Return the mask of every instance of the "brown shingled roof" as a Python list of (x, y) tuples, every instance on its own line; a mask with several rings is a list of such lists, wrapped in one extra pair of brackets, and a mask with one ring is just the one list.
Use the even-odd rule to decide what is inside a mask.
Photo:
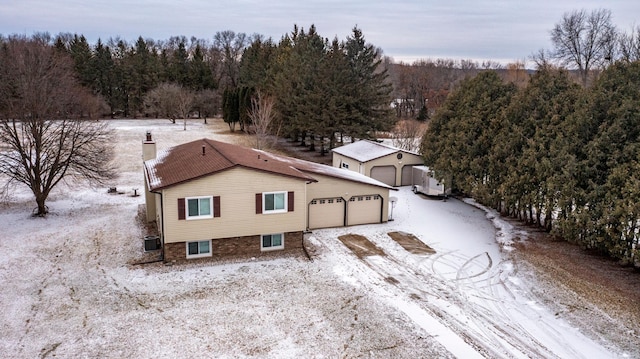
[(159, 153), (156, 159), (148, 160), (144, 164), (150, 190), (158, 190), (238, 166), (254, 169), (260, 171), (291, 177), (310, 182), (317, 182), (314, 178), (295, 168), (289, 162), (280, 160), (276, 157), (257, 150), (208, 139), (201, 139), (173, 147)]

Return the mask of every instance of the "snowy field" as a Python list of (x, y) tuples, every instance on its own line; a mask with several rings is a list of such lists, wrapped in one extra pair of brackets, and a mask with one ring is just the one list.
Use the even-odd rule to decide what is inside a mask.
[[(110, 122), (116, 132), (120, 178), (112, 182), (122, 194), (107, 194), (107, 189), (69, 183), (59, 186), (49, 198), (50, 215), (43, 219), (29, 216), (35, 205), (25, 188), (17, 188), (4, 198), (0, 210), (0, 304), (4, 310), (0, 322), (0, 356), (10, 358), (80, 357), (95, 358), (191, 358), (196, 357), (351, 358), (355, 357), (376, 358), (609, 358), (630, 357), (601, 338), (588, 338), (534, 299), (527, 281), (509, 255), (511, 238), (521, 235), (490, 212), (454, 199), (442, 201), (415, 195), (406, 187), (390, 194), (398, 198), (391, 223), (314, 231), (305, 238), (313, 253), (313, 262), (302, 256), (259, 261), (190, 264), (167, 266), (160, 263), (141, 266), (129, 264), (143, 256), (143, 232), (135, 218), (144, 198), (131, 196), (135, 190), (142, 191), (141, 144), (145, 132), (151, 129), (160, 149), (202, 137), (247, 144), (251, 139), (226, 132), (225, 124), (190, 122), (186, 130), (165, 120), (119, 120)], [(359, 259), (338, 240), (338, 236), (351, 233), (365, 236), (386, 254)], [(410, 232), (437, 251), (431, 255), (417, 255), (407, 252), (386, 234), (392, 231)]]

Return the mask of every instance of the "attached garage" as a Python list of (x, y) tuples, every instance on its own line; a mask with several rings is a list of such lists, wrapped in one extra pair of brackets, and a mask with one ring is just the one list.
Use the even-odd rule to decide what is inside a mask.
[(380, 223), (382, 220), (381, 216), (383, 203), (381, 195), (363, 195), (361, 196), (354, 196), (350, 198), (347, 204), (347, 225), (352, 225), (376, 223)]
[(396, 179), (396, 167), (391, 165), (385, 166), (376, 166), (371, 168), (371, 173), (370, 177), (373, 178), (390, 186), (394, 186)]
[(322, 199), (314, 199), (310, 202), (308, 214), (309, 229), (313, 229), (335, 227), (341, 227), (345, 225), (345, 201), (341, 198), (324, 198)]
[(401, 178), (401, 185), (404, 186), (412, 185), (413, 183), (412, 179), (413, 181), (412, 175), (413, 177), (413, 170), (412, 172), (413, 166), (411, 165), (406, 165), (402, 167)]

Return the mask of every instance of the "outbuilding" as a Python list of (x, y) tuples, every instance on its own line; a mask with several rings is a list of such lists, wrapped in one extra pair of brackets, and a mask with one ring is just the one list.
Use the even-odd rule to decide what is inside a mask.
[(400, 149), (378, 142), (367, 140), (360, 140), (350, 144), (344, 145), (336, 148), (332, 150), (332, 161), (333, 167), (345, 169), (359, 173), (377, 180), (391, 186), (403, 186), (412, 184), (412, 167), (418, 165), (424, 165), (424, 160), (420, 154), (410, 151)]

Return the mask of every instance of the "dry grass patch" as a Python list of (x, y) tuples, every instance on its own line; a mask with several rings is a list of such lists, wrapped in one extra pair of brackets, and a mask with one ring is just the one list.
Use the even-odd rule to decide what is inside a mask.
[(360, 235), (354, 234), (346, 234), (338, 237), (341, 242), (356, 254), (357, 258), (362, 258), (367, 256), (380, 255), (385, 255), (384, 251), (371, 242), (365, 237)]
[(388, 235), (395, 241), (399, 244), (406, 250), (411, 253), (416, 254), (435, 254), (436, 251), (421, 241), (411, 233), (402, 232), (398, 231), (399, 232), (389, 232)]

